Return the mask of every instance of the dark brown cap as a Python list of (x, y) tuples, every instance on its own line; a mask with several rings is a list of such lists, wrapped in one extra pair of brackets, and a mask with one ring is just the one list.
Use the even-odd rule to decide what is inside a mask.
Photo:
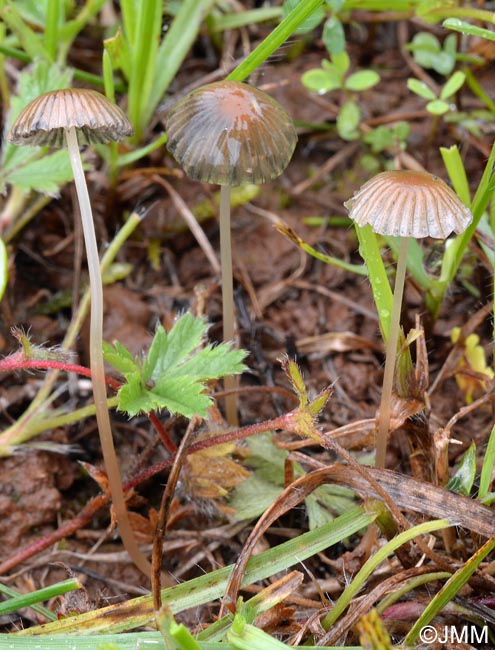
[(471, 211), (463, 204), (453, 190), (439, 177), (426, 172), (412, 171), (387, 171), (376, 175), (361, 187), (353, 197), (344, 204), (349, 212), (349, 217), (361, 226), (369, 224), (374, 232), (385, 235), (421, 238), (426, 237), (445, 239), (453, 232), (459, 233), (464, 231), (472, 221)]
[(10, 129), (7, 139), (14, 144), (23, 145), (61, 147), (65, 142), (64, 131), (72, 127), (76, 127), (79, 144), (106, 143), (112, 141), (118, 141), (132, 134), (132, 126), (122, 110), (103, 95), (91, 89), (65, 89), (50, 92), (39, 96), (27, 105), (22, 111)]
[(167, 147), (190, 178), (200, 181), (232, 186), (248, 183), (261, 184), (275, 178), (281, 174), (289, 163), (297, 141), (297, 137), (293, 121), (280, 104), (267, 94), (246, 84), (233, 81), (222, 81), (207, 85), (190, 93), (171, 108), (166, 119), (168, 138)]

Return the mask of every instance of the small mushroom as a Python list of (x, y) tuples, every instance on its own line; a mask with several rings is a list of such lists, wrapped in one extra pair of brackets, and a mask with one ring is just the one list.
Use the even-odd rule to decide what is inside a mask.
[(470, 211), (460, 200), (451, 188), (439, 177), (426, 172), (414, 171), (387, 171), (377, 175), (363, 185), (345, 205), (349, 212), (349, 217), (361, 226), (370, 225), (373, 231), (379, 234), (400, 237), (400, 241), (389, 333), (383, 333), (386, 337), (386, 355), (376, 443), (376, 467), (385, 467), (386, 449), (391, 417), (392, 392), (400, 327), (400, 316), (407, 264), (407, 255), (411, 237), (418, 238), (430, 237), (444, 239), (454, 232), (459, 233), (465, 230), (471, 222), (473, 217)]
[(114, 447), (108, 410), (102, 345), (103, 305), (103, 289), (97, 244), (89, 196), (78, 145), (101, 143), (120, 140), (132, 134), (132, 126), (122, 110), (97, 91), (85, 89), (63, 89), (40, 95), (24, 108), (10, 129), (7, 140), (16, 145), (22, 145), (62, 147), (66, 141), (72, 167), (83, 227), (90, 283), (91, 305), (90, 334), (90, 361), (93, 391), (99, 435), (114, 508), (124, 545), (135, 563), (145, 574), (150, 575), (150, 565), (139, 549), (130, 526), (122, 488), (120, 471)]
[[(220, 204), (220, 243), (222, 286), (223, 337), (226, 342), (234, 339), (234, 310), (232, 260), (230, 232), (230, 187), (248, 183), (258, 184), (267, 182), (279, 176), (289, 163), (296, 145), (297, 137), (293, 122), (282, 106), (267, 94), (244, 83), (233, 81), (221, 81), (204, 86), (188, 94), (171, 108), (166, 118), (166, 124), (168, 137), (167, 147), (189, 177), (200, 182), (215, 183), (221, 185)], [(227, 421), (232, 425), (237, 424), (236, 403), (232, 396), (226, 400)], [(226, 387), (233, 387), (232, 382), (227, 378)]]

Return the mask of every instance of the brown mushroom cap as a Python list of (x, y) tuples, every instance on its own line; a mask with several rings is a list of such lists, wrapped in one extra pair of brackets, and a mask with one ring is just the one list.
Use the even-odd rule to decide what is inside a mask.
[(168, 138), (167, 147), (190, 178), (198, 181), (233, 186), (248, 182), (256, 184), (264, 183), (279, 176), (289, 163), (297, 141), (297, 137), (292, 119), (278, 102), (265, 93), (246, 84), (233, 81), (222, 81), (207, 85), (189, 94), (172, 107), (166, 118)]
[(440, 178), (427, 172), (409, 171), (387, 171), (377, 175), (363, 185), (353, 197), (344, 204), (349, 212), (349, 217), (361, 226), (369, 224), (373, 231), (380, 234), (405, 237), (410, 236), (417, 238), (430, 237), (441, 239), (447, 238), (453, 231), (457, 233), (463, 232), (472, 221), (471, 211), (463, 204), (451, 188)]
[(72, 127), (76, 127), (79, 144), (106, 143), (112, 141), (118, 141), (132, 134), (132, 126), (122, 110), (103, 95), (91, 89), (65, 89), (49, 92), (41, 95), (28, 104), (22, 111), (10, 129), (7, 139), (14, 144), (23, 145), (61, 147), (65, 142), (64, 131)]

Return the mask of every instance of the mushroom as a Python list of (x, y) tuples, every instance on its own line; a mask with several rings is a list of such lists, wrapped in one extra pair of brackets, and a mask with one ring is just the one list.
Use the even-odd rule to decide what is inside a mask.
[(89, 196), (78, 145), (101, 143), (120, 140), (132, 134), (132, 126), (122, 110), (97, 91), (86, 89), (64, 89), (43, 94), (35, 99), (23, 109), (8, 133), (8, 140), (15, 145), (22, 145), (62, 147), (66, 141), (72, 167), (83, 227), (90, 284), (91, 309), (90, 330), (90, 364), (97, 423), (104, 461), (116, 518), (124, 545), (134, 562), (145, 574), (150, 575), (150, 565), (139, 549), (130, 525), (122, 488), (121, 477), (113, 441), (107, 403), (103, 355), (103, 287), (95, 232)]
[[(234, 307), (232, 261), (230, 231), (230, 197), (231, 187), (245, 183), (265, 183), (279, 176), (289, 163), (297, 141), (297, 137), (293, 121), (281, 105), (267, 94), (244, 83), (233, 81), (221, 81), (204, 86), (188, 94), (172, 107), (165, 119), (168, 137), (167, 147), (190, 178), (202, 182), (219, 184), (221, 188), (220, 199), (220, 244), (222, 288), (223, 334), (224, 341), (234, 340)], [(232, 426), (237, 423), (236, 400), (231, 396), (226, 401), (227, 420)], [(226, 378), (226, 387), (233, 387), (233, 383)]]
[(385, 468), (386, 449), (391, 417), (392, 393), (400, 327), (400, 316), (407, 264), (407, 259), (410, 237), (419, 238), (429, 237), (445, 239), (453, 232), (459, 233), (465, 230), (472, 220), (472, 213), (460, 200), (451, 188), (437, 176), (426, 172), (414, 171), (387, 171), (377, 175), (363, 185), (345, 205), (349, 212), (349, 217), (360, 226), (369, 225), (375, 233), (400, 237), (397, 265), (389, 332), (383, 332), (386, 343), (386, 355), (376, 443), (376, 467)]

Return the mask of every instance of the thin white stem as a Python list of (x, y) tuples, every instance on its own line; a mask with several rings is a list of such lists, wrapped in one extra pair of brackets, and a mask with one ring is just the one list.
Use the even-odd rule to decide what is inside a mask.
[(407, 264), (407, 257), (410, 240), (409, 236), (400, 239), (397, 267), (389, 331), (386, 343), (386, 355), (382, 391), (376, 440), (376, 457), (375, 464), (377, 468), (385, 468), (386, 451), (392, 411), (392, 394), (400, 327), (400, 319)]
[[(220, 250), (222, 282), (223, 338), (225, 342), (234, 341), (234, 306), (231, 238), (230, 213), (231, 187), (222, 185), (220, 195)], [(226, 396), (225, 402), (226, 418), (229, 425), (234, 427), (238, 426), (237, 409), (237, 403), (236, 394)], [(226, 390), (230, 390), (236, 387), (236, 382), (235, 377), (229, 376), (224, 378), (224, 386)]]
[(115, 514), (123, 543), (132, 560), (144, 574), (151, 577), (151, 566), (138, 547), (130, 524), (123, 491), (120, 471), (114, 447), (107, 402), (103, 354), (103, 289), (99, 258), (91, 206), (77, 140), (76, 128), (65, 130), (71, 164), (79, 203), (85, 243), (90, 283), (91, 306), (90, 329), (90, 365), (97, 422), (103, 457)]

